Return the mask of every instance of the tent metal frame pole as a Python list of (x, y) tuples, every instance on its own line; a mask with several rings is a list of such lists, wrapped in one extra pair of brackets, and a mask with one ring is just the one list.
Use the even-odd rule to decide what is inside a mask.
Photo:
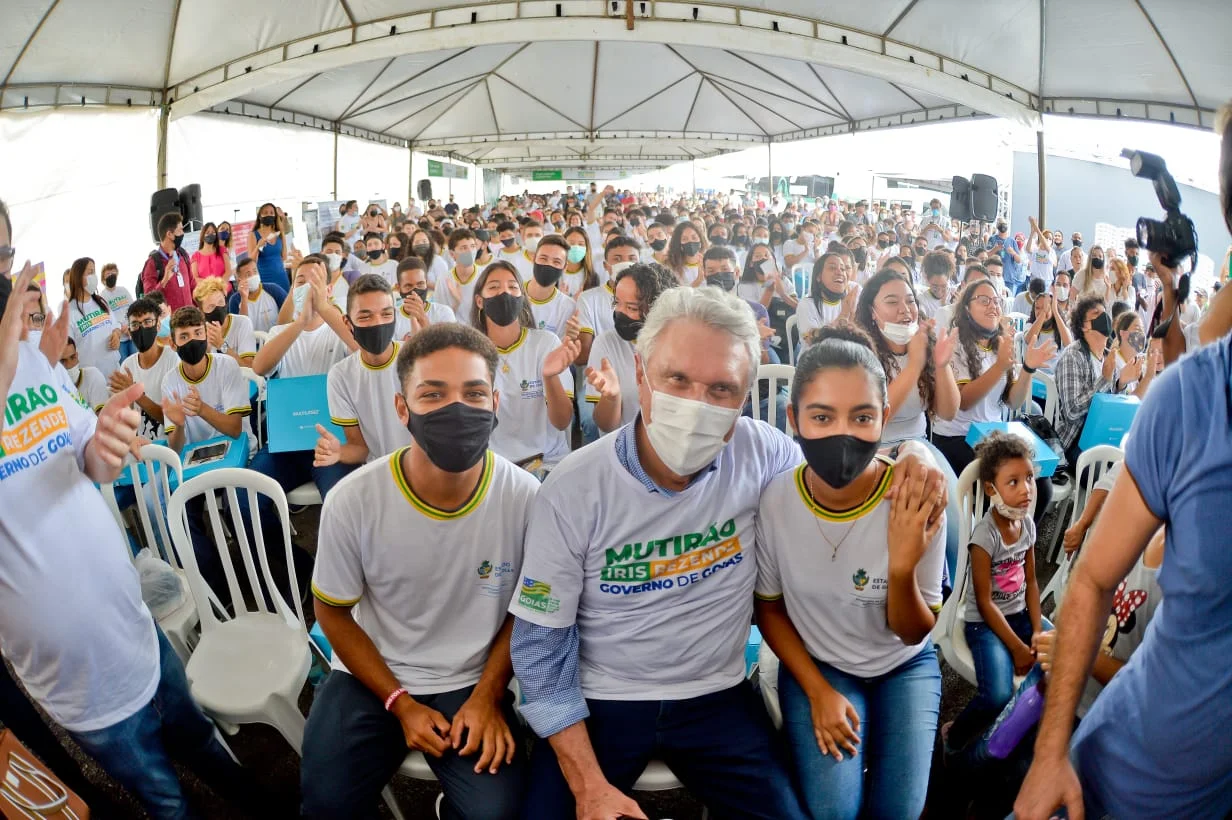
[(408, 150), (409, 154), (408, 165), (408, 176), (407, 180), (408, 186), (408, 212), (410, 209), (409, 202), (414, 199), (416, 195), (414, 190), (413, 173), (414, 153), (412, 141), (408, 141)]
[(167, 185), (167, 149), (170, 106), (164, 103), (161, 108), (158, 124), (157, 151), (156, 165), (157, 185), (158, 190), (166, 189)]
[(338, 200), (338, 163), (339, 141), (339, 129), (336, 124), (333, 133), (333, 150), (332, 173), (332, 199)]
[(1037, 132), (1037, 160), (1038, 166), (1037, 170), (1038, 182), (1038, 222), (1042, 230), (1047, 225), (1046, 218), (1046, 158), (1044, 133), (1042, 129)]
[(767, 149), (768, 192), (766, 202), (768, 208), (773, 200), (775, 185), (774, 187), (772, 164), (772, 142), (767, 142)]

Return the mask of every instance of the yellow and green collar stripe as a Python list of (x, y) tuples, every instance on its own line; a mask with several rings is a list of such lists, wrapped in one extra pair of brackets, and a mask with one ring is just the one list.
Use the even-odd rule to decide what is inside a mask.
[(427, 517), (437, 520), (453, 520), (463, 517), (478, 507), (483, 500), (490, 485), (494, 469), (494, 455), (490, 449), (485, 455), (483, 471), (477, 486), (469, 499), (458, 510), (448, 511), (439, 509), (427, 503), (416, 495), (402, 469), (402, 457), (409, 448), (402, 448), (394, 453), (390, 460), (391, 470), (394, 480), (410, 504)]
[(886, 469), (875, 490), (865, 502), (854, 508), (841, 511), (834, 511), (820, 505), (813, 499), (806, 482), (807, 464), (801, 464), (796, 471), (796, 486), (800, 496), (806, 507), (819, 517), (825, 520), (838, 523), (851, 522), (861, 517), (876, 507), (889, 489), (893, 474), (893, 464), (886, 458), (879, 456), (877, 458), (886, 464)]

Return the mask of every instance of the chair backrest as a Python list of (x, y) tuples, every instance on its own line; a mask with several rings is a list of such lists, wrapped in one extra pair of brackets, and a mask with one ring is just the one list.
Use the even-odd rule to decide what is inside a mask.
[(240, 370), (244, 377), (256, 387), (256, 399), (257, 415), (252, 424), (253, 432), (256, 437), (258, 450), (264, 446), (262, 431), (264, 426), (261, 422), (266, 395), (266, 378), (258, 374), (250, 367), (241, 366)]
[[(285, 551), (284, 559), (291, 590), (299, 590), (293, 557), (288, 503), (281, 487), (273, 478), (251, 470), (235, 468), (217, 468), (186, 481), (172, 495), (168, 513), (172, 538), (182, 560), (198, 610), (203, 633), (216, 628), (222, 623), (222, 614), (208, 604), (212, 592), (200, 572), (187, 525), (186, 511), (189, 501), (202, 497), (207, 526), (215, 544), (237, 617), (254, 612), (271, 612), (279, 615), (291, 626), (300, 628), (308, 640), (301, 603), (294, 592), (290, 604), (283, 599), (271, 573), (263, 530), (259, 513), (259, 496), (267, 496), (272, 502), (280, 523)], [(253, 591), (253, 607), (247, 606), (225, 535), (219, 500), (220, 495), (225, 500), (249, 589)], [(250, 545), (239, 503), (240, 491), (246, 492), (255, 544)], [(265, 605), (265, 597), (261, 592), (263, 586), (273, 603), (273, 610)]]
[[(183, 565), (173, 544), (167, 522), (167, 508), (174, 489), (183, 482), (183, 471), (181, 459), (175, 451), (167, 447), (148, 443), (140, 451), (141, 461), (130, 464), (129, 471), (145, 545), (156, 552), (174, 568), (181, 569)], [(145, 481), (141, 480), (144, 471)]]
[(1077, 482), (1074, 499), (1073, 520), (1080, 518), (1096, 484), (1104, 474), (1124, 458), (1124, 453), (1120, 448), (1109, 445), (1100, 445), (1081, 452), (1078, 459), (1075, 472)]
[[(777, 403), (776, 398), (779, 382), (785, 382), (789, 393), (794, 380), (795, 370), (793, 365), (773, 364), (761, 364), (758, 368), (756, 378), (752, 387), (752, 411), (754, 419), (761, 419), (760, 405), (762, 400), (768, 398), (767, 405), (767, 417), (765, 421), (772, 426), (777, 426)], [(768, 382), (768, 396), (761, 395), (761, 385), (764, 379)]]
[(269, 338), (269, 333), (265, 331), (254, 330), (253, 333), (257, 346), (258, 351), (268, 340)]
[(1010, 312), (1006, 314), (1006, 318), (1010, 319), (1014, 324), (1016, 331), (1021, 332), (1025, 331), (1029, 321), (1029, 315), (1018, 312)]
[(1058, 402), (1058, 391), (1054, 377), (1050, 374), (1043, 371), (1037, 371), (1031, 376), (1045, 386), (1045, 402), (1043, 416), (1055, 427)]
[(933, 631), (934, 641), (939, 643), (941, 635), (947, 635), (962, 609), (968, 572), (968, 550), (971, 534), (976, 524), (984, 513), (985, 500), (982, 486), (979, 480), (980, 459), (974, 459), (959, 476), (956, 489), (959, 495), (958, 547), (951, 595), (944, 604)]
[(793, 315), (787, 319), (786, 326), (786, 341), (788, 350), (789, 364), (793, 366), (795, 365), (799, 335), (798, 326), (798, 320), (797, 316)]

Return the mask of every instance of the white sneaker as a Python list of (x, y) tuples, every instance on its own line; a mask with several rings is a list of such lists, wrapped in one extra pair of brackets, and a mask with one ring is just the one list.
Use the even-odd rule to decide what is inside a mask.
[(441, 816), (441, 808), (443, 803), (444, 797), (443, 791), (441, 792), (436, 799), (435, 804), (435, 815), (438, 820), (440, 820)]

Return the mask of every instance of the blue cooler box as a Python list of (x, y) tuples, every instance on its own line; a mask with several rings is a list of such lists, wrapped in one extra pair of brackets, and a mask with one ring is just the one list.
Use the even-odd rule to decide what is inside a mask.
[(1037, 478), (1051, 477), (1055, 473), (1059, 460), (1057, 454), (1027, 426), (1020, 422), (980, 422), (972, 423), (965, 440), (973, 448), (992, 431), (999, 431), (1011, 433), (1029, 441), (1034, 451), (1034, 464), (1037, 469)]
[(1085, 450), (1104, 444), (1120, 447), (1123, 438), (1129, 431), (1140, 404), (1140, 400), (1137, 396), (1099, 393), (1093, 397), (1079, 441), (1079, 450)]

